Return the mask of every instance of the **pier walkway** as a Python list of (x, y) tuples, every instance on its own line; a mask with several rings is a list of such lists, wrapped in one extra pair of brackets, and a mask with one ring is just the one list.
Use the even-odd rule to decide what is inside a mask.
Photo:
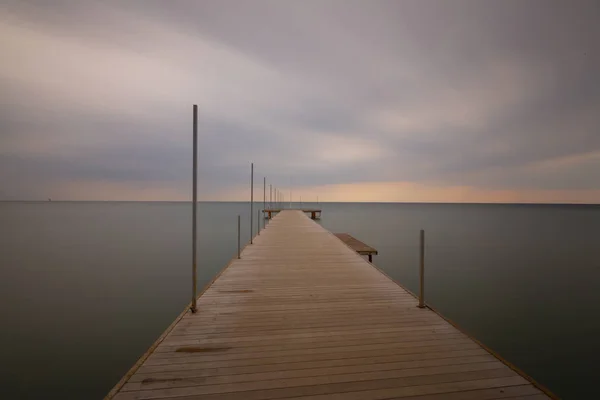
[(139, 361), (107, 397), (117, 400), (138, 399), (212, 400), (311, 399), (334, 399), (367, 400), (399, 398), (417, 400), (467, 399), (544, 399), (549, 398), (529, 381), (430, 309), (417, 307), (417, 300), (340, 240), (300, 211), (289, 210), (280, 212), (241, 254), (241, 259), (234, 259), (198, 299), (198, 313), (184, 312)]

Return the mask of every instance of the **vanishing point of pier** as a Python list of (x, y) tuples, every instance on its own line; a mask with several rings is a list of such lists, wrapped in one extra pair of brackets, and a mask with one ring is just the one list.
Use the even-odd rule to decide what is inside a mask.
[(198, 313), (183, 312), (108, 395), (107, 399), (246, 400), (277, 399), (338, 399), (361, 400), (390, 399), (432, 400), (451, 399), (520, 399), (533, 400), (550, 398), (536, 384), (429, 308), (419, 308), (416, 298), (381, 272), (341, 240), (300, 211), (286, 210), (279, 212), (255, 239), (243, 249), (240, 259), (235, 258), (197, 299)]

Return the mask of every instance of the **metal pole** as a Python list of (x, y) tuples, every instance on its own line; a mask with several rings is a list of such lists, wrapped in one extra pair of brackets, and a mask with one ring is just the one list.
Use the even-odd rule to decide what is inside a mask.
[(265, 226), (264, 215), (265, 217), (266, 201), (266, 177), (264, 177), (263, 184), (263, 209), (262, 213), (263, 219), (262, 217), (263, 230)]
[(197, 125), (198, 109), (197, 105), (193, 105), (193, 189), (192, 200), (193, 204), (192, 211), (192, 257), (193, 261), (192, 272), (192, 297), (191, 312), (196, 314), (197, 308), (197, 301), (196, 297), (197, 285), (197, 221), (197, 147)]
[(418, 308), (425, 308), (424, 297), (424, 268), (425, 246), (425, 233), (423, 229), (420, 232), (420, 284), (419, 299), (419, 303)]
[(260, 210), (257, 210), (257, 236), (260, 235)]
[(238, 259), (242, 258), (241, 257), (240, 252), (240, 244), (241, 226), (241, 217), (242, 216), (238, 215), (237, 220), (237, 249)]
[(250, 206), (251, 210), (250, 215), (250, 244), (253, 244), (253, 237), (252, 239), (253, 233), (253, 163), (251, 163), (251, 197)]
[(272, 184), (270, 184), (269, 187), (270, 187), (269, 208), (270, 209), (272, 209), (272, 199), (273, 195)]

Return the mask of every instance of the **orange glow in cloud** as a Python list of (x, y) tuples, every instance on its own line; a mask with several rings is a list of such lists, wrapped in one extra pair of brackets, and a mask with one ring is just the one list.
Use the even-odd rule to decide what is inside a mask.
[[(600, 190), (553, 190), (531, 189), (487, 189), (468, 186), (450, 186), (404, 182), (373, 182), (369, 183), (340, 184), (305, 187), (292, 187), (293, 202), (298, 202), (302, 196), (302, 202), (314, 202), (318, 199), (322, 202), (434, 202), (457, 203), (579, 203), (586, 204), (600, 203)], [(149, 201), (189, 201), (191, 197), (191, 188), (174, 187), (170, 182), (121, 182), (99, 181), (76, 181), (62, 184), (55, 188), (53, 198), (60, 200)], [(199, 186), (199, 201), (247, 201), (250, 197), (248, 186), (207, 193)], [(262, 185), (256, 184), (254, 196), (257, 202), (262, 202)], [(286, 201), (289, 201), (289, 187), (279, 187), (285, 196)]]
[(552, 190), (530, 189), (487, 189), (468, 186), (440, 186), (415, 183), (411, 182), (374, 182), (350, 184), (330, 185), (298, 189), (292, 192), (295, 202), (301, 195), (304, 201), (314, 201), (318, 195), (320, 201), (337, 202), (437, 202), (460, 203), (600, 203), (600, 190)]

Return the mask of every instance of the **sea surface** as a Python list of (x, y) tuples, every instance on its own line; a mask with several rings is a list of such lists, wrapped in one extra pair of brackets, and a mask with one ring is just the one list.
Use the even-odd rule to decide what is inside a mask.
[[(0, 399), (101, 399), (188, 304), (191, 296), (191, 203), (95, 202), (0, 202)], [(332, 232), (346, 232), (380, 250), (373, 263), (410, 290), (417, 291), (419, 229), (426, 230), (426, 301), (460, 327), (565, 399), (586, 399), (595, 392), (600, 352), (600, 207), (572, 205), (517, 205), (354, 203), (320, 203), (324, 215), (320, 223)], [(201, 288), (237, 253), (237, 214), (242, 217), (242, 244), (248, 241), (251, 233), (249, 203), (199, 203), (198, 275)]]

